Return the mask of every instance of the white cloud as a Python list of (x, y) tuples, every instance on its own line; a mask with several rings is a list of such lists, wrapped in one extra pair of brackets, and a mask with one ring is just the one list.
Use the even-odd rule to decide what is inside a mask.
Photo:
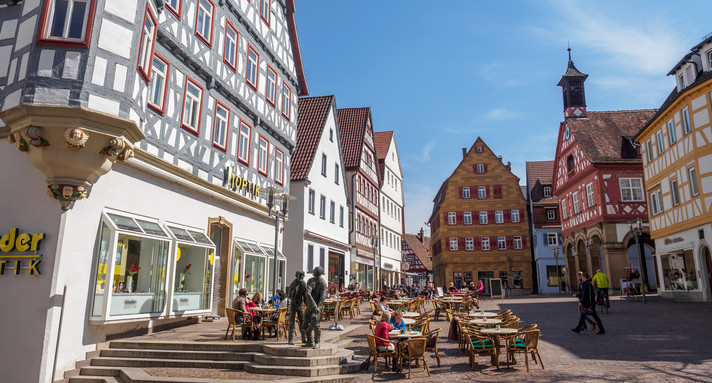
[(419, 160), (421, 162), (425, 162), (430, 160), (431, 158), (430, 154), (433, 149), (434, 149), (436, 142), (437, 141), (429, 141), (423, 148), (421, 152), (421, 156)]
[(518, 117), (518, 113), (512, 110), (505, 108), (497, 108), (488, 112), (484, 115), (484, 119), (488, 121), (499, 121), (511, 119)]

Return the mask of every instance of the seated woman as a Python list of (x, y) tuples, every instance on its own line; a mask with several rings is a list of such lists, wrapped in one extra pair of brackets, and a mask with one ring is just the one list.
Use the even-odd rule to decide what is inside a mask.
[(377, 350), (382, 351), (394, 351), (395, 347), (392, 343), (388, 341), (389, 337), (390, 326), (389, 324), (391, 316), (389, 312), (384, 312), (381, 317), (381, 321), (374, 330), (374, 334), (377, 338), (375, 341)]
[(393, 314), (390, 321), (390, 328), (394, 330), (400, 330), (404, 333), (406, 331), (406, 327), (402, 317), (402, 313), (397, 311), (393, 313)]
[(376, 308), (376, 311), (379, 311), (383, 313), (391, 313), (392, 310), (390, 309), (386, 303), (385, 303), (387, 299), (385, 296), (381, 296), (378, 304)]
[[(249, 309), (256, 306), (256, 305), (247, 298), (247, 289), (243, 288), (238, 291), (238, 296), (233, 301), (231, 307), (237, 311), (235, 314), (235, 319), (237, 323), (244, 323), (252, 318), (251, 329), (252, 330), (249, 334), (243, 334), (243, 337), (247, 337), (255, 339), (258, 339), (259, 335), (259, 317), (253, 315), (255, 314)], [(245, 313), (249, 314), (249, 316), (244, 314)]]
[(263, 297), (261, 293), (262, 292), (257, 291), (253, 296), (251, 301), (255, 303), (255, 305), (260, 306), (263, 304)]
[(336, 287), (336, 285), (332, 283), (327, 292), (326, 298), (334, 298), (338, 295)]
[(453, 293), (458, 293), (459, 291), (455, 286), (453, 282), (451, 282), (450, 285), (449, 289), (448, 287), (448, 292)]

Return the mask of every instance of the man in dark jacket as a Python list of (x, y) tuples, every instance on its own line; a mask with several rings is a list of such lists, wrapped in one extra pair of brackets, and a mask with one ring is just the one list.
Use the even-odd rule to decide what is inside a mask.
[(579, 333), (584, 325), (586, 315), (592, 315), (600, 330), (595, 334), (604, 334), (605, 331), (600, 319), (595, 310), (595, 291), (591, 281), (590, 275), (586, 272), (583, 272), (583, 281), (581, 284), (581, 293), (579, 305), (581, 309), (580, 319), (578, 324), (575, 328), (571, 329), (574, 332)]

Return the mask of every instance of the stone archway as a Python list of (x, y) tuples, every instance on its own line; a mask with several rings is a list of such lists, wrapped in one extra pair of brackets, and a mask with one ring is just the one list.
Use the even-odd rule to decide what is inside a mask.
[(584, 239), (582, 238), (577, 238), (576, 245), (576, 258), (577, 268), (576, 272), (580, 271), (584, 271), (590, 274), (591, 272)]
[(567, 285), (566, 287), (570, 293), (572, 291), (577, 287), (576, 273), (577, 273), (576, 259), (574, 247), (572, 243), (568, 240), (563, 243), (565, 265), (566, 269), (565, 271), (565, 275), (563, 278)]

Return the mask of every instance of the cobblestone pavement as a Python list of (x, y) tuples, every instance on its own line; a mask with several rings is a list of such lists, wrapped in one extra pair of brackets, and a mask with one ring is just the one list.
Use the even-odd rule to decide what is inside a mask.
[[(541, 331), (539, 347), (545, 368), (530, 363), (530, 373), (526, 372), (522, 357), (518, 357), (519, 364), (508, 370), (503, 359), (499, 371), (490, 365), (487, 357), (478, 357), (475, 371), (470, 370), (467, 355), (458, 349), (457, 341), (447, 340), (448, 324), (444, 319), (431, 322), (431, 329), (442, 328), (439, 344), (442, 367), (437, 366), (434, 356), (425, 357), (432, 372), (429, 378), (423, 369), (413, 369), (411, 380), (432, 382), (459, 381), (575, 382), (584, 381), (602, 382), (615, 381), (638, 382), (712, 382), (712, 334), (712, 304), (668, 301), (653, 295), (648, 297), (648, 303), (623, 301), (616, 297), (612, 297), (610, 314), (600, 314), (606, 330), (605, 335), (596, 335), (590, 330), (577, 335), (569, 330), (577, 324), (576, 299), (569, 296), (531, 296), (483, 302), (481, 307), (486, 310), (510, 309), (521, 319), (520, 326), (536, 323)], [(221, 340), (224, 335), (225, 321), (218, 321), (164, 331), (139, 337), (144, 340), (191, 341), (197, 340), (212, 341)], [(369, 331), (367, 324), (368, 304), (363, 304), (361, 317), (353, 320), (344, 321), (344, 325), (355, 324), (363, 325), (349, 336), (354, 342), (349, 346), (359, 355), (368, 355), (368, 348), (363, 335)], [(408, 376), (385, 369), (381, 358), (378, 373), (373, 375), (373, 363), (358, 375), (356, 382), (377, 382), (403, 379)], [(243, 372), (237, 375), (244, 379), (266, 380), (259, 375), (247, 375)], [(188, 371), (160, 371), (167, 376), (180, 376)], [(322, 322), (322, 328), (326, 328), (329, 323)], [(322, 334), (334, 333), (324, 329)], [(433, 307), (427, 303), (426, 307), (429, 311)]]

